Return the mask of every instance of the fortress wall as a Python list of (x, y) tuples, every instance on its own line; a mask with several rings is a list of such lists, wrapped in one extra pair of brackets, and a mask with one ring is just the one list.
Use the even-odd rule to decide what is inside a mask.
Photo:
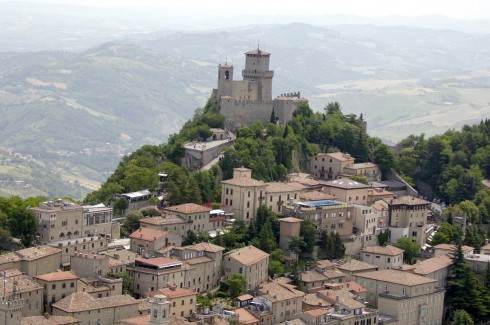
[(236, 100), (233, 106), (229, 105), (221, 105), (221, 113), (226, 119), (226, 127), (232, 130), (245, 125), (249, 125), (258, 120), (265, 124), (270, 120), (272, 109), (274, 104), (273, 101), (268, 101)]
[(290, 99), (275, 99), (274, 102), (274, 110), (276, 118), (278, 118), (280, 122), (284, 124), (289, 122), (293, 116), (293, 112), (297, 110), (301, 102), (302, 101), (296, 98), (292, 98)]

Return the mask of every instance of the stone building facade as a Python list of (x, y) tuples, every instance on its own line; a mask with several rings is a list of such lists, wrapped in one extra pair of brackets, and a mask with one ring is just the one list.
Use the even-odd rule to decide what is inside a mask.
[(226, 63), (218, 65), (218, 84), (217, 89), (213, 89), (213, 94), (220, 106), (220, 112), (225, 118), (225, 128), (232, 130), (242, 126), (251, 124), (255, 121), (258, 120), (265, 124), (269, 122), (273, 111), (277, 122), (283, 123), (287, 123), (292, 117), (293, 112), (298, 108), (302, 100), (299, 92), (282, 94), (276, 98), (272, 100), (272, 79), (275, 72), (269, 69), (270, 57), (270, 53), (257, 48), (257, 49), (245, 53), (245, 67), (242, 71), (243, 80), (233, 80), (234, 66)]

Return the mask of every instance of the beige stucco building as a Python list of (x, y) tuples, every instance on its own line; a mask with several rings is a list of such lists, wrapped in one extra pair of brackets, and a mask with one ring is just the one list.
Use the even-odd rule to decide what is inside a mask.
[(385, 246), (377, 246), (365, 247), (361, 252), (361, 257), (362, 261), (377, 266), (379, 270), (398, 268), (403, 264), (403, 255), (404, 251), (398, 248), (391, 245)]
[(152, 257), (154, 253), (162, 248), (169, 246), (181, 246), (182, 242), (182, 238), (178, 235), (168, 231), (163, 231), (155, 229), (144, 227), (146, 228), (141, 227), (135, 231), (129, 236), (130, 240), (130, 250), (144, 256)]
[(78, 253), (82, 253), (97, 252), (107, 250), (108, 244), (111, 240), (107, 236), (99, 235), (99, 236), (76, 238), (78, 239), (69, 239), (61, 241), (56, 241), (48, 243), (49, 246), (60, 248), (62, 252), (62, 264), (64, 268), (70, 264), (70, 259), (72, 255)]
[(333, 201), (312, 201), (310, 202), (293, 202), (295, 203), (283, 206), (283, 213), (285, 216), (289, 216), (312, 222), (316, 225), (318, 232), (325, 230), (328, 232), (336, 231), (343, 238), (349, 238), (353, 233), (353, 224), (354, 206), (352, 203), (348, 203)]
[(188, 264), (176, 259), (164, 257), (159, 257), (157, 258), (137, 258), (133, 265), (128, 266), (127, 269), (132, 279), (133, 293), (138, 297), (146, 297), (150, 291), (154, 291), (166, 287), (168, 283), (174, 284), (180, 288), (185, 288), (189, 289), (189, 285), (192, 281), (196, 282), (196, 278), (191, 279), (186, 277), (187, 271), (193, 267)]
[(12, 299), (13, 295), (17, 299), (24, 300), (19, 311), (21, 316), (31, 316), (42, 315), (43, 311), (43, 287), (28, 276), (16, 269), (7, 269), (0, 273), (2, 276), (0, 280), (0, 294), (5, 293), (5, 300)]
[(195, 291), (181, 288), (171, 285), (171, 286), (150, 292), (148, 297), (152, 297), (162, 294), (166, 296), (168, 301), (170, 304), (170, 314), (176, 316), (188, 318), (192, 314), (196, 312), (196, 304), (197, 292)]
[(364, 262), (354, 259), (350, 259), (344, 263), (343, 264), (337, 265), (337, 269), (346, 275), (346, 281), (350, 281), (355, 279), (355, 276), (362, 273), (376, 271), (378, 270), (378, 266)]
[(196, 233), (200, 231), (208, 232), (208, 231), (212, 230), (212, 223), (210, 223), (210, 213), (211, 209), (207, 208), (207, 207), (192, 203), (183, 204), (169, 207), (164, 209), (164, 213), (178, 216), (187, 222), (188, 226), (187, 230)]
[(426, 242), (426, 233), (427, 215), (430, 209), (431, 203), (425, 200), (411, 196), (402, 196), (397, 198), (383, 199), (388, 205), (388, 211), (390, 235), (390, 242), (395, 243), (400, 237), (407, 237), (421, 246), (423, 246)]
[(161, 253), (164, 256), (174, 258), (183, 261), (192, 267), (186, 270), (187, 288), (199, 292), (206, 292), (219, 286), (221, 275), (223, 254), (224, 248), (210, 243), (203, 242), (192, 245), (181, 247), (174, 247)]
[(36, 234), (36, 240), (40, 243), (46, 243), (54, 241), (58, 241), (96, 235), (104, 235), (113, 238), (119, 238), (119, 223), (112, 223), (112, 209), (102, 205), (92, 206), (81, 206), (69, 201), (58, 200), (54, 201), (40, 202), (38, 207), (29, 208), (38, 217), (39, 223), (38, 231)]
[[(447, 280), (450, 271), (450, 267), (453, 262), (452, 258), (447, 255), (441, 255), (421, 261), (419, 260), (413, 265), (408, 265), (404, 267), (404, 270), (408, 272), (433, 279), (437, 281), (435, 284), (436, 288), (445, 288), (447, 284)], [(486, 261), (485, 266), (486, 268)]]
[(372, 308), (376, 308), (381, 313), (393, 316), (398, 320), (397, 324), (419, 325), (422, 324), (433, 324), (437, 325), (442, 324), (444, 305), (444, 297), (445, 293), (444, 289), (436, 288), (436, 280), (402, 271), (390, 269), (380, 271), (363, 273), (356, 276), (356, 281), (367, 289), (368, 293), (366, 298)]
[(233, 213), (235, 218), (244, 220), (248, 222), (256, 216), (256, 212), (261, 203), (265, 201), (266, 183), (252, 178), (252, 173), (251, 169), (245, 168), (235, 168), (234, 171), (233, 177), (234, 178), (222, 181), (221, 205), (224, 206), (225, 212)]
[(0, 256), (0, 271), (12, 268), (18, 269), (27, 275), (31, 277), (42, 274), (53, 272), (61, 267), (61, 260), (62, 250), (57, 248), (48, 246), (36, 246), (1, 255)]
[(128, 295), (112, 296), (100, 298), (94, 298), (86, 292), (78, 292), (70, 295), (52, 305), (53, 311), (53, 315), (60, 316), (69, 316), (82, 320), (81, 325), (96, 325), (99, 321), (101, 324), (114, 325), (118, 324), (120, 320), (137, 316), (139, 315), (138, 308), (140, 302)]
[(337, 200), (344, 202), (358, 204), (363, 205), (367, 205), (367, 199), (369, 186), (347, 178), (341, 178), (334, 180), (328, 181), (324, 183), (324, 192), (337, 198)]
[(269, 281), (262, 283), (258, 289), (258, 295), (270, 302), (271, 306), (272, 320), (272, 324), (276, 324), (294, 318), (293, 316), (301, 312), (302, 310), (302, 300), (305, 295), (304, 292), (297, 290), (295, 286), (291, 284), (283, 278)]
[(75, 292), (77, 292), (77, 285), (79, 277), (73, 273), (68, 271), (62, 272), (54, 272), (36, 276), (37, 281), (44, 289), (44, 294), (43, 298), (44, 302), (44, 312), (52, 313), (51, 305), (58, 301)]
[(355, 176), (359, 176), (366, 177), (368, 181), (381, 181), (381, 171), (378, 165), (370, 162), (362, 163), (354, 163), (355, 159), (348, 153), (336, 152), (334, 153), (318, 153), (317, 155), (310, 158), (308, 163), (309, 171), (314, 177), (321, 179), (332, 180), (344, 177)]
[(224, 275), (228, 276), (232, 274), (240, 274), (247, 280), (248, 289), (255, 289), (268, 278), (269, 254), (251, 245), (231, 251), (223, 255), (223, 261)]
[(309, 159), (309, 173), (316, 177), (316, 178), (332, 180), (337, 179), (339, 175), (343, 173), (344, 168), (350, 165), (354, 164), (354, 158), (350, 154), (338, 152), (333, 153), (319, 153)]
[(89, 277), (106, 276), (109, 270), (109, 263), (110, 257), (106, 255), (95, 254), (87, 253), (80, 253), (71, 255), (70, 265), (71, 263), (71, 269), (74, 273), (80, 277)]

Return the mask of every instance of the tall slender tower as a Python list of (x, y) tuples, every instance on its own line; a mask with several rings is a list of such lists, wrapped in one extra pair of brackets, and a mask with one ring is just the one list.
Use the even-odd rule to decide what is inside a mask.
[(0, 301), (0, 325), (21, 325), (21, 316), (22, 310), (25, 305), (25, 301), (17, 297), (17, 282), (18, 281), (14, 280), (13, 285), (13, 289), (10, 295), (5, 295), (5, 287), (7, 283), (5, 276), (5, 272), (4, 270), (3, 286), (4, 292), (2, 297)]
[(269, 70), (270, 57), (270, 53), (260, 50), (259, 48), (245, 53), (246, 57), (245, 67), (242, 71), (243, 80), (248, 80), (252, 85), (256, 83), (257, 92), (257, 96), (256, 100), (268, 101), (272, 101), (272, 79), (274, 74), (273, 70)]
[(233, 66), (226, 63), (218, 65), (218, 82), (217, 95), (216, 97), (219, 102), (222, 96), (233, 96)]
[(170, 304), (167, 300), (165, 295), (160, 294), (155, 296), (151, 303), (150, 325), (170, 325), (169, 319), (170, 313)]

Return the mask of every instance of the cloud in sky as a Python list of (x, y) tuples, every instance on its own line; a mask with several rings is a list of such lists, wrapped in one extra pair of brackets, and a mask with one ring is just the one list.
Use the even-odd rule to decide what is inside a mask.
[(394, 0), (305, 0), (298, 1), (288, 0), (207, 0), (181, 0), (177, 1), (161, 0), (35, 0), (39, 2), (61, 3), (104, 7), (119, 6), (155, 6), (178, 10), (192, 9), (201, 11), (203, 15), (212, 14), (218, 15), (257, 14), (263, 13), (281, 15), (313, 15), (346, 14), (365, 16), (403, 15), (408, 16), (431, 15), (437, 14), (455, 18), (472, 19), (490, 19), (490, 0), (408, 0), (404, 1)]

